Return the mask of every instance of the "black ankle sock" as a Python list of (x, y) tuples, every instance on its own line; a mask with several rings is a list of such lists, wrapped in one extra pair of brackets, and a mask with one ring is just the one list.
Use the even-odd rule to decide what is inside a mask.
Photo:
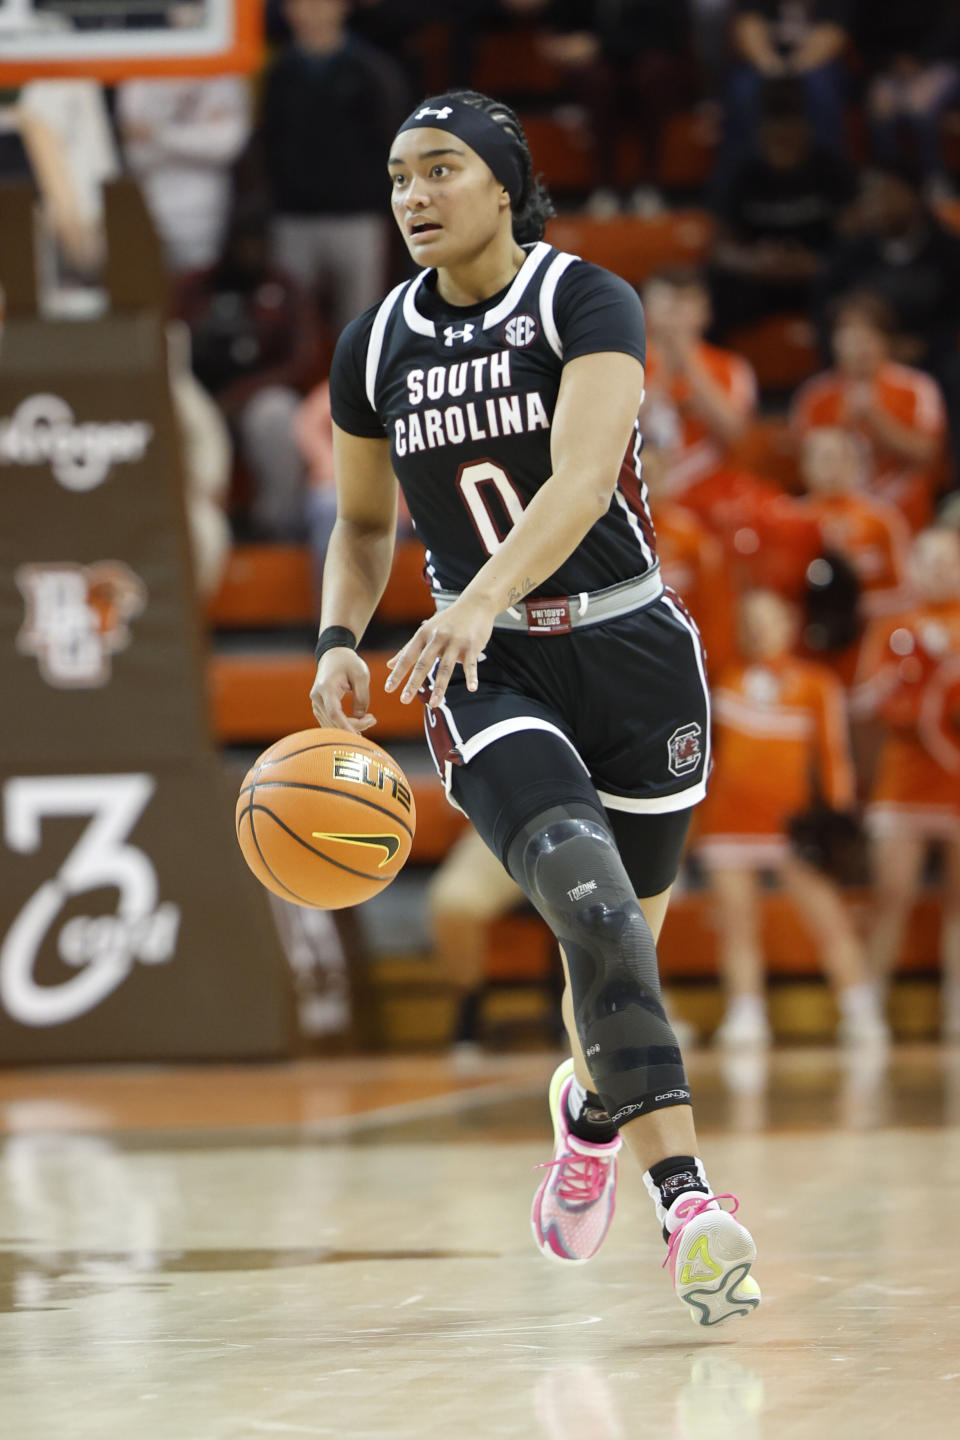
[[(569, 1103), (566, 1108), (569, 1129), (576, 1137), (591, 1143), (607, 1143), (616, 1138), (618, 1132), (605, 1109), (599, 1096), (593, 1092), (587, 1091), (582, 1105), (575, 1115)], [(572, 1089), (568, 1094), (568, 1102), (573, 1093)]]
[(461, 993), (453, 1038), (453, 1044), (476, 1043), (480, 1033), (480, 1015), (484, 991), (482, 986)]
[[(678, 1155), (666, 1159), (651, 1166), (648, 1172), (650, 1179), (659, 1191), (661, 1204), (666, 1211), (679, 1195), (692, 1192), (709, 1193), (707, 1182), (702, 1177), (695, 1157), (688, 1155)], [(664, 1225), (664, 1238), (669, 1239), (668, 1234)]]

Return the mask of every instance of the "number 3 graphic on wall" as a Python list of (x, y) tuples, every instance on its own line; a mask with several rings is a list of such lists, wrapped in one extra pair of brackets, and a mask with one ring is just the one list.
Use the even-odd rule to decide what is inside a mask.
[[(136, 774), (16, 777), (3, 786), (4, 839), (9, 848), (24, 855), (40, 849), (43, 819), (88, 815), (91, 819), (55, 875), (43, 882), (17, 914), (0, 947), (0, 1003), (13, 1020), (36, 1027), (66, 1023), (94, 1009), (125, 980), (136, 958), (165, 961), (171, 957), (170, 931), (175, 935), (179, 912), (175, 906), (157, 906), (158, 884), (154, 864), (143, 851), (126, 842), (156, 789), (152, 776)], [(60, 956), (79, 973), (62, 983), (39, 985), (34, 971), (43, 942), (69, 898), (104, 887), (119, 891), (115, 916), (75, 917), (60, 930)], [(144, 954), (146, 933), (161, 918), (166, 937), (160, 953)]]

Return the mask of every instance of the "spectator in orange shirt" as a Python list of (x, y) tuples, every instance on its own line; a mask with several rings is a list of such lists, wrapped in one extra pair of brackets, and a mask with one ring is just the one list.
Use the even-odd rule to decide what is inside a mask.
[(949, 656), (938, 665), (925, 688), (918, 724), (918, 731), (922, 744), (948, 774), (960, 780), (960, 652)]
[(905, 584), (910, 532), (898, 507), (872, 495), (862, 488), (867, 465), (863, 449), (856, 436), (839, 426), (817, 426), (807, 431), (801, 442), (800, 472), (807, 492), (805, 508), (817, 521), (824, 547), (844, 555), (852, 563), (862, 588), (864, 613), (872, 617), (902, 607), (906, 600)]
[[(921, 887), (923, 866), (929, 844), (937, 840), (946, 846), (943, 882), (944, 914), (941, 949), (944, 983), (943, 1030), (954, 1038), (960, 1036), (960, 785), (953, 767), (944, 763), (943, 747), (930, 742), (938, 707), (944, 710), (944, 668), (960, 654), (960, 536), (948, 528), (924, 530), (914, 541), (909, 572), (916, 601), (913, 608), (873, 623), (865, 639), (853, 704), (857, 715), (878, 719), (884, 728), (867, 820), (872, 843), (874, 889), (868, 949), (873, 972), (880, 986), (887, 985), (899, 959), (906, 928)], [(941, 721), (941, 736), (949, 733)]]
[(642, 451), (643, 480), (647, 488), (656, 531), (661, 570), (665, 583), (678, 593), (699, 629), (705, 651), (708, 673), (712, 678), (732, 659), (734, 644), (733, 592), (722, 545), (693, 512), (670, 497), (669, 460), (665, 452), (646, 441)]
[(891, 357), (895, 322), (893, 313), (881, 298), (868, 292), (854, 292), (839, 300), (833, 314), (830, 333), (835, 367), (807, 381), (795, 397), (791, 419), (798, 439), (815, 425), (840, 425), (861, 436), (869, 448), (871, 467), (866, 486), (875, 494), (897, 504), (915, 531), (929, 522), (941, 478), (947, 414), (937, 381), (921, 370), (895, 363)]
[[(902, 608), (906, 602), (906, 569), (910, 530), (900, 511), (892, 504), (867, 493), (861, 488), (867, 463), (862, 443), (856, 435), (839, 427), (820, 426), (809, 430), (802, 439), (800, 469), (808, 495), (802, 503), (816, 522), (824, 552), (840, 555), (850, 564), (859, 583), (859, 598), (850, 629), (858, 629), (864, 620)], [(848, 689), (854, 681), (860, 649), (859, 639), (824, 657)], [(804, 631), (804, 643), (815, 653), (826, 648), (807, 627)]]
[(750, 364), (736, 353), (707, 343), (704, 338), (711, 321), (709, 290), (704, 278), (694, 269), (675, 268), (653, 276), (644, 289), (648, 345), (642, 425), (671, 450), (670, 481), (678, 496), (689, 486), (715, 473), (724, 463), (732, 446), (742, 438), (757, 408), (757, 381)]
[(728, 1009), (715, 1038), (726, 1045), (766, 1044), (770, 1038), (764, 998), (764, 968), (761, 935), (760, 876), (762, 871), (776, 871), (817, 942), (825, 969), (836, 992), (840, 1013), (839, 1037), (848, 1042), (882, 1042), (887, 1036), (860, 942), (836, 884), (792, 851), (786, 833), (791, 816), (808, 810), (818, 792), (833, 809), (846, 810), (853, 801), (853, 782), (842, 688), (825, 666), (793, 656), (799, 622), (794, 608), (772, 591), (753, 591), (741, 601), (741, 645), (745, 659), (726, 670), (714, 692), (715, 771), (699, 828), (699, 854), (710, 875), (720, 935), (719, 953)]
[(789, 600), (799, 601), (804, 594), (809, 564), (820, 554), (821, 542), (817, 522), (797, 498), (782, 491), (775, 482), (750, 472), (732, 468), (719, 470), (688, 488), (682, 495), (683, 507), (694, 512), (723, 545), (730, 576), (738, 589), (772, 589)]

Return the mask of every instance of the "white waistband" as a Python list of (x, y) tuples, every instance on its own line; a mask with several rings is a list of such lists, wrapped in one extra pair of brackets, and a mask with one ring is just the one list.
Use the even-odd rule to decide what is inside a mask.
[[(582, 592), (578, 595), (557, 597), (550, 596), (527, 599), (497, 615), (493, 628), (543, 635), (567, 633), (573, 628), (608, 621), (649, 605), (664, 592), (660, 573), (657, 567), (649, 573), (594, 592)], [(435, 607), (440, 611), (452, 605), (459, 597), (457, 592), (439, 590), (434, 592)]]

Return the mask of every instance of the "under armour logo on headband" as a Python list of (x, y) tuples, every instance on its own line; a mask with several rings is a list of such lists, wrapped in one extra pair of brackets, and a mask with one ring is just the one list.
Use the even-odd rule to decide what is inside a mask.
[(442, 120), (448, 118), (453, 112), (453, 108), (445, 105), (442, 109), (433, 109), (429, 107), (425, 107), (416, 113), (415, 118), (419, 120), (432, 115)]

